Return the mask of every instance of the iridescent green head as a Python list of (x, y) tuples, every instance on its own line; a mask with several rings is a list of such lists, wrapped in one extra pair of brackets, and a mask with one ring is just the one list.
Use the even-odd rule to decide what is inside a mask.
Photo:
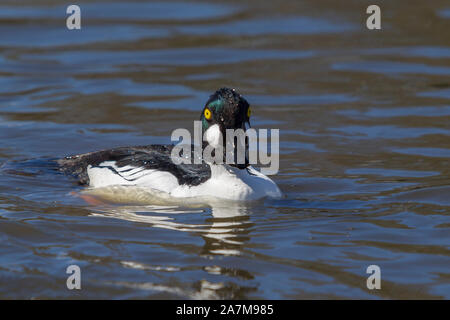
[(241, 129), (246, 130), (246, 122), (250, 127), (250, 117), (251, 113), (249, 104), (235, 89), (221, 88), (211, 95), (206, 103), (201, 115), (200, 119), (202, 122), (202, 126), (203, 132), (215, 124), (218, 124), (223, 134), (224, 134), (226, 129)]
[[(219, 146), (224, 146), (223, 153), (219, 156), (226, 159), (227, 154), (235, 159), (233, 165), (241, 169), (248, 167), (248, 140), (246, 137), (244, 143), (235, 140), (229, 141), (232, 151), (224, 147), (228, 145), (226, 139), (228, 129), (236, 130), (241, 129), (245, 132), (250, 126), (250, 117), (251, 113), (249, 103), (238, 93), (233, 89), (225, 88), (221, 88), (211, 95), (204, 107), (200, 119), (202, 122), (202, 135), (204, 136), (203, 147), (204, 149), (208, 144), (215, 148)], [(245, 151), (245, 161), (241, 162), (238, 159), (238, 149), (242, 150), (242, 147)]]

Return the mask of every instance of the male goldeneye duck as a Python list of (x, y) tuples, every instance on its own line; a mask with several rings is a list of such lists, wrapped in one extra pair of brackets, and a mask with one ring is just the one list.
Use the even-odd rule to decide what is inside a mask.
[[(272, 180), (249, 165), (246, 155), (244, 164), (233, 164), (217, 163), (201, 159), (200, 164), (175, 164), (172, 160), (171, 155), (174, 145), (149, 145), (146, 146), (122, 147), (72, 156), (57, 160), (61, 171), (72, 174), (77, 177), (80, 183), (95, 188), (119, 185), (140, 187), (150, 191), (155, 190), (164, 192), (175, 198), (198, 197), (212, 197), (233, 200), (253, 200), (265, 197), (280, 197), (281, 193), (278, 187)], [(201, 113), (202, 134), (205, 139), (203, 143), (203, 149), (209, 145), (215, 148), (220, 138), (226, 137), (226, 129), (245, 129), (250, 121), (250, 107), (248, 102), (233, 89), (221, 88), (211, 95)]]

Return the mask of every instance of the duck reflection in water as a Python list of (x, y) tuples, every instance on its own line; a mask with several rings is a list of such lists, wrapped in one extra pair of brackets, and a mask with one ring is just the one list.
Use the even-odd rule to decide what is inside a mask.
[[(131, 191), (135, 196), (133, 205), (119, 205), (122, 195), (127, 192), (127, 187), (117, 186), (103, 189), (92, 189), (84, 191), (80, 194), (82, 198), (95, 205), (92, 209), (92, 216), (113, 218), (148, 224), (152, 227), (192, 233), (199, 235), (204, 239), (205, 243), (201, 251), (201, 255), (241, 255), (241, 250), (250, 239), (250, 229), (252, 225), (249, 214), (252, 203), (247, 203), (209, 199), (188, 199), (182, 203), (175, 203), (161, 194), (143, 192), (136, 192), (135, 188)], [(205, 217), (204, 213), (210, 210), (211, 214)], [(189, 222), (185, 222), (187, 213), (189, 216)], [(129, 202), (129, 195), (124, 195)]]

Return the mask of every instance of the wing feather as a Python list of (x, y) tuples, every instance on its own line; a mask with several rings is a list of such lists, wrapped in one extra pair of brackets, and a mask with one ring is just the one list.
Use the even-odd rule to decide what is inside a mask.
[[(180, 185), (188, 185), (193, 186), (198, 185), (207, 180), (211, 177), (210, 166), (203, 162), (200, 164), (176, 164), (172, 162), (171, 153), (174, 145), (150, 145), (148, 146), (124, 147), (71, 156), (57, 160), (61, 171), (76, 176), (80, 184), (89, 185), (89, 176), (87, 172), (88, 166), (91, 168), (107, 167), (118, 175), (129, 181), (139, 179), (155, 170), (168, 172), (174, 175), (177, 179)], [(194, 155), (192, 146), (191, 150), (193, 159)]]

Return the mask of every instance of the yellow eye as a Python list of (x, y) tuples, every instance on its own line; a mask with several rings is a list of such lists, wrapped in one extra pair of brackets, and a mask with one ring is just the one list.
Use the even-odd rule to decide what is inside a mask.
[(210, 120), (211, 118), (211, 112), (210, 110), (206, 108), (204, 112), (204, 115), (207, 120)]
[(251, 114), (251, 108), (249, 107), (247, 111), (247, 117), (250, 118)]

